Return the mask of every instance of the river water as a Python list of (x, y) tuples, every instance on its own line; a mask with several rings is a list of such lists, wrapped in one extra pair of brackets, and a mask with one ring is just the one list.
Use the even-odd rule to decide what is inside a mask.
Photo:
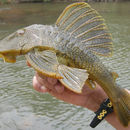
[[(85, 108), (80, 107), (68, 104), (58, 100), (48, 94), (42, 94), (35, 91), (32, 87), (32, 78), (34, 74), (34, 70), (26, 66), (25, 60), (23, 56), (19, 56), (15, 64), (4, 63), (2, 59), (0, 59), (0, 130), (91, 130), (89, 124), (94, 116), (93, 112), (90, 111)], [(99, 11), (100, 13), (105, 19), (109, 29), (112, 34), (114, 46), (114, 53), (113, 57), (109, 58), (102, 58), (102, 60), (108, 67), (112, 69), (120, 75), (117, 81), (122, 87), (129, 89), (130, 79), (130, 36), (129, 38), (130, 30), (130, 2), (125, 3), (91, 3), (91, 6)], [(68, 3), (47, 3), (45, 4), (30, 4), (8, 5), (0, 6), (0, 39), (14, 31), (20, 28), (33, 24), (53, 24), (62, 10)], [(115, 130), (107, 122), (103, 121), (100, 125), (96, 127), (96, 130)]]

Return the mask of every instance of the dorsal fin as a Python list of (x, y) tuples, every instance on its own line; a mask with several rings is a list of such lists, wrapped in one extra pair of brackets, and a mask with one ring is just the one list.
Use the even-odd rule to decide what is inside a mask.
[(91, 6), (84, 2), (77, 2), (79, 3), (74, 3), (66, 7), (59, 17), (56, 22), (56, 24), (59, 28), (60, 29), (70, 33), (70, 35), (72, 35), (76, 38), (80, 40), (83, 47), (83, 48), (87, 50), (88, 49), (97, 54), (104, 56), (111, 56), (112, 52), (112, 40), (111, 35), (112, 34), (108, 33), (108, 30), (104, 22), (104, 19), (100, 16), (98, 12), (92, 8), (91, 7)]

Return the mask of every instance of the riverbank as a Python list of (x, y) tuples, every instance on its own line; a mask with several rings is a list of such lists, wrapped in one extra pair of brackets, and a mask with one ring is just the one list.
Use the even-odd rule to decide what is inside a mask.
[(123, 1), (121, 2), (130, 1), (128, 0), (0, 0), (0, 4), (4, 4), (17, 3), (36, 3), (49, 2), (78, 2), (76, 1), (80, 2), (82, 1), (89, 2), (119, 2)]

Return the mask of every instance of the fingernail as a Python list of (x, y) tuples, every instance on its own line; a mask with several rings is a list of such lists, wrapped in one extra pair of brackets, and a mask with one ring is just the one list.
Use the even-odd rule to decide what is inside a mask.
[(40, 88), (42, 93), (44, 93), (48, 92), (48, 89), (46, 87), (42, 86)]

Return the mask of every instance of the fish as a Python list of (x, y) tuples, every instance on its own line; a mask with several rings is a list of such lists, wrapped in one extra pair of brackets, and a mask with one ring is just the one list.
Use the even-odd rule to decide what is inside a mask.
[(33, 68), (39, 73), (45, 76), (57, 79), (67, 88), (76, 93), (82, 93), (82, 87), (86, 84), (91, 88), (95, 88), (95, 82), (99, 84), (108, 96), (114, 108), (114, 111), (122, 125), (126, 127), (129, 125), (130, 119), (130, 95), (126, 89), (122, 88), (116, 82), (117, 77), (118, 79), (118, 74), (109, 70), (102, 62), (98, 56), (103, 56), (107, 57), (112, 56), (113, 46), (112, 37), (108, 29), (102, 16), (86, 2), (78, 2), (70, 4), (66, 7), (58, 18), (54, 25), (48, 25), (36, 24), (20, 29), (6, 37), (0, 41), (0, 58), (3, 58), (5, 62), (14, 63), (16, 62), (16, 57), (20, 55), (24, 55), (26, 59)]

